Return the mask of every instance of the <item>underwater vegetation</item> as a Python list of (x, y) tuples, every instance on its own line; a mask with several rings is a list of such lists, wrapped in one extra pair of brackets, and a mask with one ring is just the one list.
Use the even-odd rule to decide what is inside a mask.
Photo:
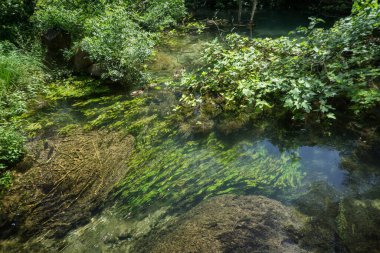
[[(92, 98), (86, 96), (72, 101), (68, 100), (71, 110), (66, 113), (62, 112), (62, 108), (53, 113), (62, 114), (69, 118), (74, 115), (82, 120), (77, 126), (87, 131), (99, 129), (110, 131), (122, 131), (127, 134), (132, 134), (136, 139), (136, 150), (127, 164), (129, 175), (118, 185), (115, 195), (119, 197), (127, 204), (122, 207), (131, 210), (137, 210), (159, 202), (178, 203), (177, 207), (182, 206), (190, 206), (205, 198), (226, 193), (250, 193), (260, 190), (270, 194), (282, 189), (298, 187), (304, 175), (300, 168), (300, 163), (296, 152), (271, 155), (258, 143), (245, 140), (240, 140), (232, 144), (222, 140), (214, 133), (204, 136), (187, 136), (178, 130), (171, 117), (171, 112), (177, 100), (176, 95), (160, 86), (157, 86), (147, 90), (145, 94), (132, 98), (125, 95), (111, 96), (106, 94)], [(59, 125), (58, 133), (69, 131), (72, 127), (76, 131), (70, 120), (66, 120), (66, 124)], [(71, 89), (67, 87), (62, 93), (72, 98)]]
[(298, 187), (303, 177), (303, 173), (300, 169), (300, 163), (296, 152), (271, 155), (258, 143), (245, 140), (240, 140), (232, 144), (224, 141), (214, 133), (200, 137), (194, 136), (190, 138), (182, 133), (173, 122), (170, 112), (174, 107), (176, 100), (175, 94), (157, 86), (138, 97), (132, 98), (124, 95), (114, 96), (102, 96), (72, 103), (72, 108), (80, 115), (84, 123), (82, 127), (87, 130), (102, 129), (110, 131), (119, 130), (136, 137), (136, 150), (127, 165), (129, 173), (116, 189), (115, 195), (127, 204), (122, 207), (133, 211), (161, 202), (177, 203), (177, 207), (191, 206), (205, 198), (226, 193), (250, 193), (260, 190), (271, 194), (277, 190)]
[[(95, 82), (77, 79), (70, 79), (51, 85), (46, 108), (38, 108), (32, 113), (23, 115), (22, 119), (31, 124), (41, 124), (34, 136), (38, 136), (46, 131), (59, 136), (76, 136), (81, 131), (87, 134), (100, 129), (110, 134), (116, 131), (135, 136), (134, 150), (125, 163), (125, 175), (112, 185), (111, 197), (107, 197), (107, 203), (116, 203), (114, 208), (119, 216), (135, 219), (146, 218), (150, 211), (165, 209), (160, 217), (164, 220), (172, 214), (188, 210), (205, 199), (226, 194), (249, 195), (263, 195), (279, 199), (284, 198), (286, 202), (294, 200), (302, 202), (306, 207), (298, 207), (315, 221), (308, 224), (312, 233), (311, 238), (317, 238), (319, 233), (323, 233), (327, 244), (320, 247), (318, 239), (313, 245), (329, 250), (335, 242), (334, 233), (339, 234), (339, 239), (349, 245), (350, 240), (357, 237), (364, 241), (369, 241), (368, 236), (377, 236), (376, 232), (369, 233), (365, 225), (360, 226), (360, 217), (355, 215), (355, 222), (351, 222), (349, 216), (359, 208), (344, 200), (339, 208), (339, 193), (326, 200), (327, 192), (332, 194), (333, 190), (328, 187), (325, 191), (318, 185), (312, 195), (303, 195), (304, 191), (308, 192), (307, 180), (314, 175), (310, 171), (312, 166), (330, 166), (332, 161), (323, 162), (318, 160), (328, 157), (322, 153), (323, 149), (315, 148), (308, 164), (304, 164), (299, 147), (303, 145), (330, 145), (345, 150), (337, 142), (342, 136), (323, 137), (316, 133), (306, 131), (294, 132), (281, 128), (281, 123), (256, 122), (254, 135), (230, 135), (226, 136), (216, 132), (201, 135), (187, 134), (173, 122), (172, 111), (178, 102), (179, 94), (166, 89), (164, 85), (154, 85), (147, 87), (141, 95), (131, 98), (125, 90), (114, 91), (111, 87), (104, 89)], [(263, 136), (278, 147), (278, 152), (270, 152), (263, 141)], [(378, 223), (371, 213), (371, 228)], [(338, 152), (326, 152), (335, 155), (339, 158)], [(321, 194), (320, 200), (313, 195)], [(325, 168), (331, 171), (335, 168)], [(310, 212), (314, 207), (315, 213)]]
[[(70, 136), (52, 138), (43, 141), (37, 140), (27, 144), (28, 155), (13, 169), (17, 171), (17, 177), (10, 189), (3, 196), (0, 208), (0, 226), (2, 233), (2, 238), (12, 235), (21, 235), (25, 239), (38, 234), (51, 238), (63, 236), (74, 226), (87, 221), (91, 216), (91, 212), (103, 204), (116, 183), (126, 175), (127, 170), (125, 165), (133, 149), (133, 137), (118, 133), (111, 133), (104, 131), (93, 131), (84, 133), (78, 132)], [(0, 251), (5, 250), (0, 247)]]
[(266, 150), (259, 146), (255, 147), (255, 143), (242, 141), (229, 146), (220, 141), (214, 134), (210, 134), (206, 139), (181, 141), (174, 138), (163, 140), (159, 146), (137, 150), (135, 155), (128, 164), (130, 172), (117, 191), (123, 202), (127, 203), (126, 208), (132, 210), (136, 210), (147, 207), (152, 204), (170, 202), (176, 208), (191, 206), (204, 199), (217, 195), (229, 193), (252, 193), (256, 191), (266, 192), (270, 194), (277, 190), (298, 187), (303, 177), (298, 158), (290, 154), (283, 154), (277, 157), (269, 155)]

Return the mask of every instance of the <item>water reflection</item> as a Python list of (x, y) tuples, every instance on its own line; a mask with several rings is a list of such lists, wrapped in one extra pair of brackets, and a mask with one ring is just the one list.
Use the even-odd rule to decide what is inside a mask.
[[(341, 162), (355, 147), (350, 140), (340, 139), (341, 143), (337, 144), (336, 139), (328, 146), (329, 137), (324, 138), (323, 145), (307, 146), (293, 138), (292, 148), (286, 150), (278, 144), (273, 143), (267, 135), (259, 137), (254, 133), (247, 131), (239, 138), (229, 136), (220, 138), (213, 134), (206, 140), (204, 138), (168, 140), (164, 139), (147, 154), (142, 154), (140, 162), (132, 165), (132, 171), (120, 189), (122, 194), (117, 196), (118, 203), (98, 216), (92, 223), (66, 238), (67, 247), (65, 252), (80, 252), (90, 246), (86, 241), (97, 242), (96, 246), (100, 250), (115, 252), (122, 250), (129, 252), (144, 251), (141, 245), (147, 243), (154, 246), (154, 241), (143, 241), (147, 238), (160, 238), (167, 224), (177, 224), (177, 220), (183, 220), (188, 211), (214, 196), (234, 193), (240, 195), (263, 195), (279, 199), (310, 217), (304, 225), (305, 239), (309, 246), (322, 252), (343, 251), (366, 252), (358, 248), (376, 247), (377, 240), (372, 239), (380, 235), (375, 227), (380, 223), (378, 218), (380, 202), (379, 175), (377, 170), (370, 170), (365, 166), (359, 166), (356, 171), (347, 171)], [(365, 223), (363, 219), (367, 219), (369, 223)], [(134, 248), (137, 244), (141, 248)], [(120, 237), (129, 239), (116, 239)]]
[(308, 181), (324, 181), (338, 189), (342, 189), (342, 185), (346, 172), (341, 168), (340, 163), (340, 152), (334, 149), (326, 147), (317, 147), (319, 146), (311, 147), (307, 146), (303, 146), (299, 148), (299, 153), (302, 161), (302, 165), (307, 171), (308, 175), (306, 179)]

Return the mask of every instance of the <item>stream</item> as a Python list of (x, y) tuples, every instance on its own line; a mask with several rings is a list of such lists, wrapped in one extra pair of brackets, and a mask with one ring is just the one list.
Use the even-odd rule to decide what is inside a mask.
[[(200, 52), (217, 34), (212, 29), (200, 34), (172, 37), (157, 49), (156, 59), (149, 64), (148, 71), (157, 84), (140, 97), (132, 98), (127, 92), (105, 93), (99, 97), (64, 100), (55, 107), (44, 111), (42, 117), (52, 119), (59, 129), (75, 125), (87, 128), (103, 128), (113, 131), (128, 128), (129, 133), (135, 133), (136, 150), (127, 164), (127, 174), (108, 197), (106, 206), (94, 213), (87, 224), (76, 226), (62, 238), (47, 238), (42, 235), (30, 238), (28, 242), (12, 244), (15, 252), (133, 252), (180, 252), (192, 243), (202, 245), (202, 238), (198, 241), (196, 224), (206, 225), (200, 217), (209, 217), (211, 230), (218, 228), (227, 233), (232, 229), (227, 221), (212, 221), (213, 212), (219, 214), (211, 202), (216, 196), (218, 202), (233, 201), (228, 196), (235, 196), (238, 206), (250, 201), (252, 196), (263, 196), (277, 202), (270, 207), (281, 205), (302, 217), (297, 224), (302, 223), (302, 231), (296, 227), (297, 238), (285, 239), (275, 247), (270, 245), (256, 252), (294, 252), (380, 252), (380, 162), (376, 145), (371, 147), (374, 139), (379, 138), (375, 133), (366, 139), (347, 125), (324, 128), (289, 127), (286, 123), (267, 118), (251, 124), (241, 131), (227, 135), (217, 132), (196, 136), (188, 135), (168, 123), (167, 118), (173, 110), (173, 103), (179, 95), (169, 91), (165, 83), (184, 70), (190, 71), (200, 65)], [(298, 26), (308, 24), (307, 14), (258, 12), (255, 29), (239, 28), (238, 33), (251, 37), (276, 37), (284, 35)], [(255, 241), (248, 232), (252, 228), (237, 228), (244, 232), (235, 237), (240, 248), (226, 247), (228, 240), (219, 235), (219, 242), (224, 252), (253, 252), (250, 242)], [(179, 243), (171, 248), (167, 244), (159, 247), (160, 242)], [(242, 204), (238, 196), (246, 196)], [(226, 213), (238, 210), (231, 207)], [(293, 248), (302, 243), (302, 249)], [(269, 220), (277, 224), (274, 216)], [(142, 104), (133, 104), (140, 99)], [(222, 217), (233, 217), (223, 213)], [(188, 252), (195, 252), (190, 246)], [(211, 245), (208, 252), (214, 252)], [(243, 219), (254, 219), (248, 216)]]

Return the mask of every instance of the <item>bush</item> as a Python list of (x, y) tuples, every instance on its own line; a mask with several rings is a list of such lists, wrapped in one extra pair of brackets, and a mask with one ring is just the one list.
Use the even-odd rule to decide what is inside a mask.
[(298, 30), (300, 37), (293, 39), (286, 37), (275, 39), (255, 39), (251, 41), (237, 35), (229, 35), (223, 43), (217, 42), (212, 43), (203, 56), (204, 66), (195, 73), (190, 73), (183, 78), (181, 83), (188, 91), (182, 98), (182, 111), (190, 112), (189, 108), (198, 108), (195, 112), (205, 113), (212, 103), (215, 108), (212, 117), (219, 116), (223, 113), (260, 112), (267, 110), (288, 111), (293, 114), (294, 118), (302, 119), (312, 113), (322, 118), (335, 118), (335, 104), (341, 100), (347, 101), (349, 107), (354, 113), (359, 113), (375, 107), (380, 104), (380, 95), (378, 79), (380, 75), (379, 61), (380, 49), (379, 39), (373, 36), (374, 32), (380, 28), (380, 9), (376, 1), (366, 1), (366, 4), (355, 4), (352, 16), (340, 20), (330, 29), (325, 30), (315, 27), (322, 20), (313, 19), (309, 27)]
[(13, 128), (8, 126), (9, 127), (0, 126), (0, 174), (6, 167), (15, 163), (20, 159), (24, 152), (23, 143), (24, 145), (24, 137), (20, 134)]
[(123, 81), (127, 83), (134, 82), (141, 79), (141, 70), (144, 62), (151, 54), (153, 45), (153, 41), (150, 34), (142, 30), (137, 24), (130, 20), (130, 13), (122, 6), (109, 6), (103, 14), (86, 20), (85, 25), (85, 36), (78, 45), (83, 51), (87, 52), (93, 61), (100, 64), (101, 69), (105, 70), (102, 77), (111, 79), (115, 81)]
[(39, 30), (45, 32), (49, 30), (49, 29), (58, 28), (65, 31), (75, 35), (79, 34), (83, 29), (83, 25), (84, 19), (81, 9), (69, 9), (64, 6), (58, 5), (50, 5), (52, 6), (47, 6), (43, 8), (38, 8), (33, 18), (33, 20)]
[(185, 14), (184, 0), (166, 1), (161, 0), (147, 1), (134, 0), (124, 1), (104, 1), (100, 0), (90, 1), (81, 0), (77, 1), (38, 0), (37, 5), (37, 10), (33, 18), (37, 26), (41, 32), (45, 32), (50, 29), (54, 28), (69, 32), (74, 40), (74, 47), (70, 50), (72, 54), (79, 49), (86, 52), (91, 60), (100, 66), (103, 78), (126, 83), (138, 82), (142, 75), (142, 69), (144, 61), (150, 56), (152, 48), (154, 44), (150, 32), (155, 32), (160, 31), (172, 25)]
[(158, 31), (163, 30), (167, 28), (176, 24), (178, 20), (185, 16), (186, 12), (185, 4), (183, 0), (174, 0), (170, 1), (158, 0), (148, 1), (148, 6), (141, 16), (140, 21), (144, 27), (146, 27), (150, 30), (154, 31)]
[(42, 68), (42, 64), (36, 56), (17, 50), (12, 44), (0, 43), (0, 175), (6, 167), (17, 162), (24, 152), (23, 147), (24, 139), (13, 125), (13, 118), (26, 111), (27, 106), (36, 95), (43, 90), (44, 73)]
[(25, 29), (28, 25), (29, 17), (33, 14), (34, 8), (34, 0), (4, 0), (0, 2), (0, 38), (2, 39), (15, 40), (15, 35), (21, 31), (25, 32)]

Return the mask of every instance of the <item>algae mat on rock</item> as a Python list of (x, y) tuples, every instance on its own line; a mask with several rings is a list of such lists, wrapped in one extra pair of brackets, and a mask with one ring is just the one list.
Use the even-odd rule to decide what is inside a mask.
[[(58, 237), (64, 235), (67, 231), (91, 218), (93, 211), (104, 203), (116, 183), (126, 175), (127, 169), (126, 164), (134, 145), (134, 138), (118, 133), (110, 133), (103, 131), (94, 131), (86, 133), (81, 133), (66, 137), (52, 138), (45, 142), (37, 141), (29, 143), (29, 154), (18, 167), (18, 171), (15, 176), (15, 181), (13, 185), (3, 198), (0, 213), (0, 225), (3, 237), (11, 235), (20, 235), (24, 240), (37, 234), (41, 234), (46, 237)], [(3, 243), (0, 249), (8, 251), (12, 249), (12, 243)]]
[(134, 252), (170, 253), (177, 252), (252, 252), (308, 252), (300, 246), (300, 240), (302, 236), (302, 229), (305, 218), (292, 208), (284, 206), (280, 202), (260, 196), (248, 196), (222, 195), (204, 201), (178, 219), (168, 224), (166, 229), (153, 233), (136, 245)]

